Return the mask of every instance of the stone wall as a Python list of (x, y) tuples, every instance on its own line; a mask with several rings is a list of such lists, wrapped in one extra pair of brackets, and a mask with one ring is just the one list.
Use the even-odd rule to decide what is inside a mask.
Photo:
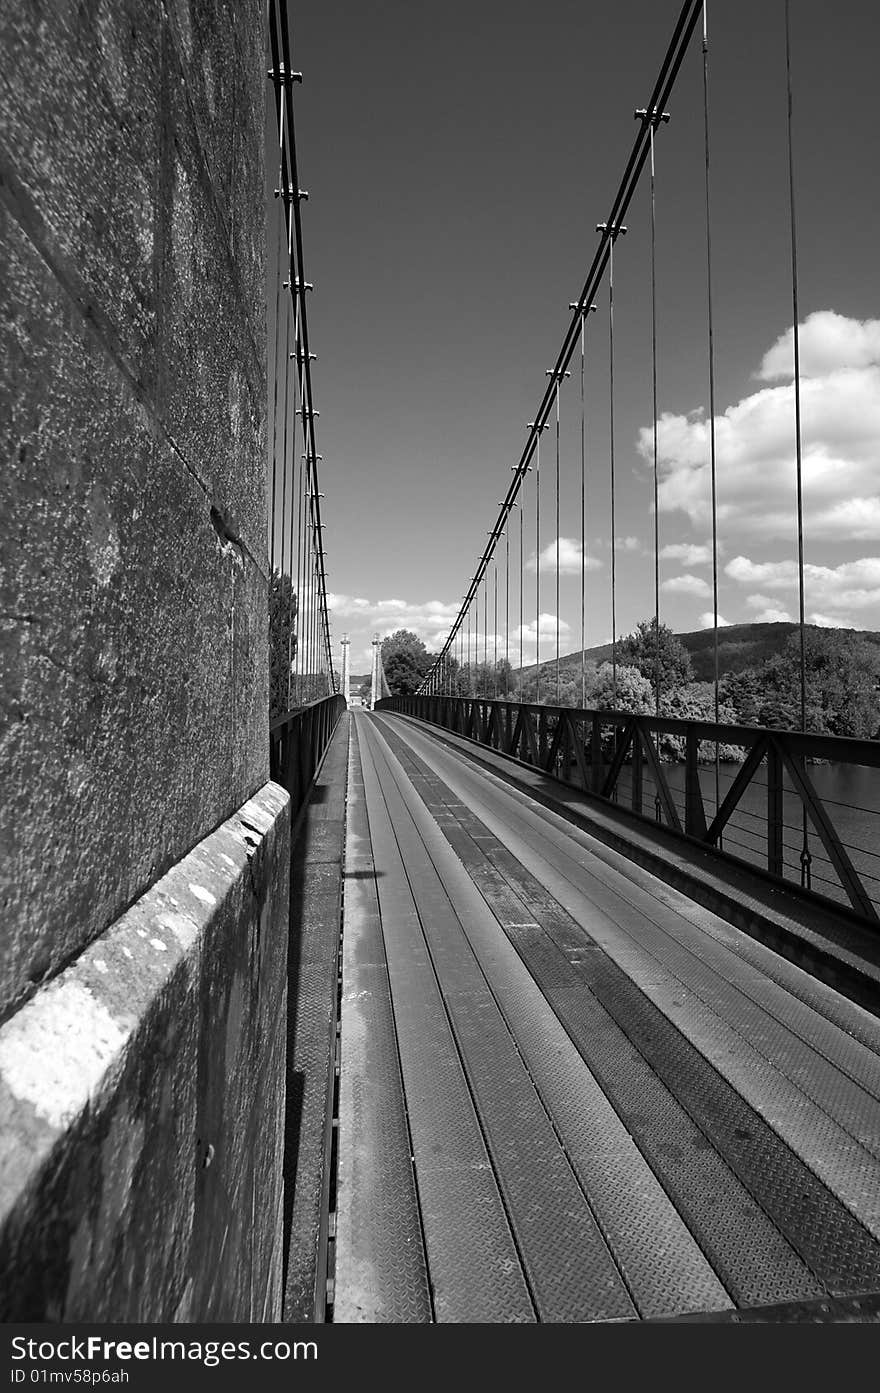
[[(253, 1012), (280, 1010), (285, 967), (285, 804), (268, 791), (264, 221), (265, 15), (259, 0), (33, 0), (2, 9), (0, 83), (0, 432), (3, 440), (0, 629), (2, 641), (0, 752), (3, 932), (0, 968), (0, 1057), (15, 1061), (5, 1084), (17, 1127), (12, 1152), (30, 1139), (47, 1165), (54, 1155), (51, 1196), (31, 1165), (26, 1197), (8, 1166), (0, 1172), (11, 1270), (34, 1237), (54, 1223), (71, 1249), (67, 1305), (52, 1286), (53, 1315), (98, 1315), (95, 1276), (108, 1259), (93, 1223), (107, 1185), (120, 1186), (118, 1243), (135, 1245), (157, 1219), (156, 1186), (193, 1197), (195, 1147), (205, 1144), (200, 1117), (226, 1087), (219, 1041), (244, 1028), (229, 993), (256, 994)], [(138, 1019), (107, 1027), (116, 1050), (91, 1042), (106, 1066), (50, 1147), (23, 1079), (21, 1022), (37, 1011), (50, 1020), (89, 944), (111, 977), (74, 979), (88, 996), (95, 981), (121, 998), (130, 988), (107, 948), (126, 911), (151, 914), (149, 891), (261, 790), (272, 812), (260, 855), (280, 858), (255, 891), (246, 858), (221, 896), (223, 931), (198, 918), (177, 970), (139, 1001)], [(249, 1109), (268, 1107), (255, 1162), (273, 1178), (275, 1119), (283, 1102), (283, 1062), (236, 1039), (237, 1103), (209, 1128), (215, 1155), (256, 1129)], [(252, 1319), (253, 1301), (209, 1299), (193, 1264), (194, 1232), (175, 1221), (144, 1256), (148, 1277), (174, 1269), (175, 1310), (194, 1319), (216, 1309)], [(125, 1294), (99, 1298), (104, 1318), (152, 1319), (170, 1312), (142, 1274)], [(84, 1009), (80, 1021), (59, 1017), (48, 1037), (62, 1055), (66, 1030), (101, 1030), (105, 1015)], [(135, 1141), (145, 1129), (160, 1140), (148, 1164)], [(128, 1094), (120, 1079), (133, 1069), (152, 1080)], [(274, 929), (254, 957), (254, 922)], [(41, 1295), (35, 1294), (20, 1312), (39, 1319)], [(94, 1157), (117, 1155), (116, 1179)], [(268, 1224), (281, 1199), (277, 1184), (268, 1202)]]

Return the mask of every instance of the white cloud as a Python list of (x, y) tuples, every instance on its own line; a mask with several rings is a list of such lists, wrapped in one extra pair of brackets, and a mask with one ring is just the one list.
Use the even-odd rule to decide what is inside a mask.
[(338, 654), (342, 632), (348, 632), (351, 641), (350, 660), (354, 672), (369, 670), (372, 659), (372, 636), (377, 633), (383, 639), (400, 629), (406, 629), (416, 634), (431, 652), (439, 650), (459, 611), (459, 604), (433, 600), (417, 604), (394, 598), (375, 601), (362, 597), (328, 591), (327, 601), (332, 627), (334, 654)]
[[(559, 548), (559, 573), (568, 575), (581, 573), (582, 550), (580, 541), (560, 536), (558, 540)], [(555, 538), (540, 552), (540, 566), (541, 572), (551, 571), (555, 573), (557, 558), (557, 543)], [(598, 569), (602, 566), (601, 561), (587, 554), (584, 563), (584, 569), (589, 572)], [(534, 552), (526, 564), (526, 569), (534, 573), (538, 569)]]
[(449, 629), (458, 612), (459, 604), (430, 601), (420, 604), (414, 604), (398, 599), (371, 601), (364, 598), (328, 592), (327, 598), (328, 608), (333, 618), (354, 618), (361, 624), (375, 624), (377, 629), (392, 633), (395, 629), (407, 628), (417, 632), (422, 629), (434, 632), (441, 632)]
[(667, 592), (702, 597), (710, 595), (712, 591), (708, 583), (702, 578), (687, 574), (669, 578), (661, 583), (660, 589)]
[(685, 543), (677, 543), (664, 546), (660, 551), (659, 555), (661, 560), (676, 560), (687, 566), (705, 564), (711, 561), (712, 551), (710, 546)]
[(639, 540), (636, 536), (618, 536), (615, 540), (615, 549), (622, 551), (631, 552), (639, 550), (640, 545)]
[(535, 620), (514, 629), (511, 635), (511, 648), (515, 641), (518, 646), (520, 631), (524, 639), (534, 644), (538, 631), (542, 640), (546, 637), (556, 639), (557, 628), (561, 636), (570, 632), (570, 626), (565, 620), (559, 619), (554, 614), (542, 612), (540, 616), (540, 626), (539, 630)]
[[(714, 628), (715, 621), (714, 612), (708, 611), (700, 614), (698, 622), (701, 629), (709, 629)], [(731, 622), (718, 614), (718, 627), (729, 627)]]
[[(880, 557), (866, 557), (831, 567), (806, 563), (804, 567), (805, 590), (821, 587), (838, 598), (842, 603), (868, 606), (880, 602)], [(748, 584), (758, 583), (770, 589), (796, 589), (798, 584), (798, 570), (794, 560), (757, 563), (744, 556), (737, 556), (725, 566), (725, 572), (737, 582)]]
[[(568, 645), (571, 628), (569, 623), (553, 614), (542, 611), (540, 618), (540, 645), (536, 641), (538, 628), (534, 619), (520, 626), (512, 628), (509, 643), (509, 654), (511, 663), (516, 667), (519, 663), (520, 643), (522, 637), (523, 663), (528, 664), (535, 662), (540, 646), (540, 659), (542, 664), (554, 658), (558, 631), (561, 652)], [(503, 650), (499, 641), (499, 657)]]
[[(864, 368), (880, 362), (880, 320), (853, 320), (827, 309), (811, 314), (799, 328), (799, 369), (802, 377), (821, 377), (840, 368)], [(757, 377), (765, 382), (783, 379), (792, 380), (794, 375), (794, 332), (790, 327), (764, 355)]]
[(337, 594), (327, 591), (327, 598), (328, 610), (343, 617), (358, 613), (367, 612), (373, 608), (372, 603), (365, 598), (353, 597), (343, 594)]
[(788, 611), (781, 609), (771, 607), (757, 613), (754, 617), (754, 622), (761, 623), (787, 622), (791, 622), (791, 616)]
[[(880, 494), (877, 465), (880, 454), (880, 321), (847, 319), (828, 310), (809, 316), (800, 329), (803, 352), (801, 395), (805, 527), (808, 539), (880, 540)], [(727, 534), (737, 526), (761, 536), (795, 536), (795, 483), (794, 383), (786, 379), (743, 398), (715, 419), (718, 516)], [(684, 511), (695, 525), (705, 526), (711, 518), (709, 426), (701, 410), (685, 415), (663, 414), (658, 422), (660, 479), (659, 502), (662, 511)], [(764, 355), (759, 374), (765, 382), (792, 377), (787, 357), (791, 330)], [(652, 460), (652, 429), (646, 426), (639, 431), (638, 450), (647, 464)]]
[[(875, 627), (880, 620), (880, 557), (865, 557), (831, 567), (806, 563), (804, 567), (805, 600), (808, 607), (817, 606), (815, 622), (851, 627)], [(796, 597), (798, 589), (798, 570), (794, 560), (758, 563), (740, 555), (732, 559), (725, 567), (726, 574), (737, 583), (746, 586), (756, 585), (770, 591), (791, 591)], [(746, 604), (753, 609), (765, 608), (756, 618), (766, 621), (767, 612), (777, 603), (759, 591), (746, 597)], [(774, 609), (773, 618), (788, 619), (789, 613)], [(852, 614), (860, 612), (860, 623)]]

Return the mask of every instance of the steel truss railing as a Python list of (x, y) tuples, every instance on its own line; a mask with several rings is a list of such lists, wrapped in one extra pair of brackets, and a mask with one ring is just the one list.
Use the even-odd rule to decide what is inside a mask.
[[(535, 768), (675, 833), (762, 869), (781, 882), (799, 878), (802, 889), (839, 907), (843, 901), (860, 917), (877, 924), (880, 904), (880, 809), (861, 809), (870, 832), (862, 846), (844, 840), (835, 824), (832, 801), (822, 796), (808, 770), (813, 762), (880, 768), (880, 742), (602, 710), (598, 711), (437, 694), (392, 697), (377, 703), (377, 709), (407, 715), (430, 723)], [(716, 743), (736, 750), (742, 761), (729, 763), (736, 772), (719, 803), (701, 786), (700, 769), (713, 767)], [(786, 841), (786, 831), (799, 836), (801, 815), (808, 817), (822, 850), (805, 858), (799, 842)], [(755, 812), (755, 790), (763, 811)], [(676, 782), (672, 775), (674, 768), (684, 773)]]
[(319, 765), (346, 705), (344, 696), (337, 694), (304, 705), (276, 719), (270, 726), (270, 776), (288, 791), (291, 799), (291, 820), (293, 825), (307, 799)]

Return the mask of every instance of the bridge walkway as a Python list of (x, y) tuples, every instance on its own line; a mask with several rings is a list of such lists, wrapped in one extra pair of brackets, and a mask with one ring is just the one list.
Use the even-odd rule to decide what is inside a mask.
[(344, 888), (334, 1303), (335, 1321), (620, 1321), (664, 1318), (877, 1319), (880, 1282), (880, 1021), (798, 967), (474, 762), (452, 742), (406, 718), (356, 713), (350, 727)]

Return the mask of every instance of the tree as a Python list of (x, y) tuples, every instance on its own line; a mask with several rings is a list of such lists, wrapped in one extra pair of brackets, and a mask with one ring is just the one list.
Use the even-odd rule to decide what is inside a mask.
[(392, 695), (409, 695), (416, 691), (433, 663), (433, 656), (427, 652), (424, 644), (415, 633), (401, 628), (382, 642), (381, 655), (386, 679)]
[[(812, 732), (866, 739), (877, 738), (880, 721), (880, 648), (855, 634), (810, 627), (805, 630), (806, 686), (806, 727)], [(754, 668), (728, 677), (723, 684), (724, 698), (736, 708), (738, 719), (744, 723), (779, 729), (799, 729), (801, 725), (800, 636), (796, 631), (788, 637), (781, 651)]]
[[(690, 655), (680, 640), (668, 626), (661, 622), (659, 626), (659, 683), (661, 694), (683, 686), (693, 681), (693, 669)], [(658, 645), (657, 640), (658, 630), (654, 617), (639, 623), (634, 631), (618, 644), (618, 657), (623, 664), (636, 667), (642, 675), (650, 681), (653, 689), (657, 673)]]
[[(711, 682), (693, 682), (676, 690), (663, 694), (661, 698), (661, 716), (677, 720), (715, 723), (714, 686)], [(662, 758), (680, 760), (686, 757), (686, 737), (662, 733), (656, 742)], [(745, 753), (743, 747), (720, 741), (718, 749), (719, 759), (724, 762), (741, 761)], [(719, 701), (718, 724), (737, 724), (737, 711), (730, 702)], [(698, 746), (698, 758), (700, 762), (712, 762), (715, 757), (715, 741), (701, 740)]]
[(645, 714), (655, 711), (653, 684), (634, 666), (617, 664), (615, 690), (613, 667), (611, 663), (602, 663), (597, 670), (595, 684), (589, 698), (591, 707), (598, 710), (614, 710)]
[(296, 654), (295, 622), (297, 614), (297, 597), (293, 590), (290, 577), (273, 570), (271, 575), (269, 589), (269, 709), (270, 719), (286, 713), (289, 708), (289, 673)]

